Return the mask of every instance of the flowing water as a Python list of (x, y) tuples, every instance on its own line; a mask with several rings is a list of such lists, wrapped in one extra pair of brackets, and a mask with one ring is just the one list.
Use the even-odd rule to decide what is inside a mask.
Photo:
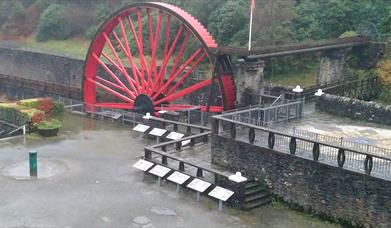
[(316, 111), (312, 105), (307, 105), (302, 119), (297, 120), (282, 124), (283, 128), (293, 128), (300, 129), (319, 134), (329, 136), (340, 138), (357, 143), (372, 145), (389, 149), (391, 149), (391, 126), (361, 121), (353, 120), (349, 118), (339, 117), (325, 113)]

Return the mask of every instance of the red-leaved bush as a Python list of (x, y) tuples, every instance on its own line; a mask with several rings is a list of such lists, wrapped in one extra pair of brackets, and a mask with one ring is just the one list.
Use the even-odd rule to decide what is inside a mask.
[(37, 109), (38, 109), (45, 112), (47, 114), (48, 114), (53, 110), (54, 104), (52, 99), (50, 98), (42, 98), (38, 100), (38, 104)]
[(45, 114), (41, 112), (38, 112), (34, 114), (31, 119), (32, 123), (33, 124), (37, 124), (45, 120)]

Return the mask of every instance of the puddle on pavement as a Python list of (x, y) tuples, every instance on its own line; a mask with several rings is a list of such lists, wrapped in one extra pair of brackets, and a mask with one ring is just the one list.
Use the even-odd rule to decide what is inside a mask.
[(38, 169), (37, 178), (33, 177), (30, 177), (29, 165), (28, 161), (16, 163), (4, 168), (2, 174), (4, 176), (12, 178), (18, 180), (28, 180), (45, 179), (54, 177), (59, 175), (67, 171), (69, 167), (65, 162), (57, 160), (45, 159), (38, 159)]

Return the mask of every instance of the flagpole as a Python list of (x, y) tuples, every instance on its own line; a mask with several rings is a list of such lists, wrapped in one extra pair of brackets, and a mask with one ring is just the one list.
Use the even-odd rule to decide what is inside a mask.
[(251, 46), (252, 36), (252, 32), (253, 16), (253, 2), (251, 5), (250, 14), (250, 18), (249, 33), (249, 38), (248, 47), (248, 51), (251, 51)]

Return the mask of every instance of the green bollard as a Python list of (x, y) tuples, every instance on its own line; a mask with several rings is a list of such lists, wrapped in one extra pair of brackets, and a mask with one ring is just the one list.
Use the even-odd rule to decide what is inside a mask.
[(29, 154), (29, 161), (30, 173), (30, 177), (37, 177), (37, 152), (35, 151), (30, 151)]

